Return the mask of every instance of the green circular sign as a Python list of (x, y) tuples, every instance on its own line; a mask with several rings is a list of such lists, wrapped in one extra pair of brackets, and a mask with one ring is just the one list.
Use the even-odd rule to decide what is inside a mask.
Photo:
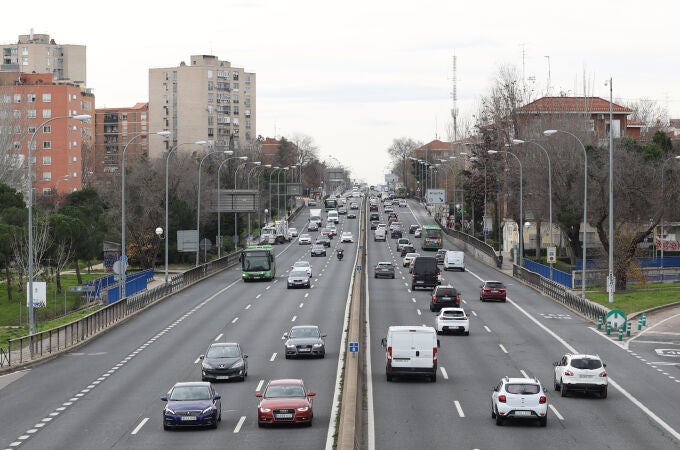
[(627, 320), (626, 314), (620, 310), (612, 310), (607, 313), (606, 320), (610, 327), (617, 330), (621, 328), (626, 326)]

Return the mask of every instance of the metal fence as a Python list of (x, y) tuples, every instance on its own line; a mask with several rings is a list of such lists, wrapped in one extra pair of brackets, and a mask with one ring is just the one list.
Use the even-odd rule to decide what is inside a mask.
[(530, 271), (535, 272), (546, 278), (556, 282), (570, 289), (574, 289), (574, 281), (571, 273), (567, 273), (553, 268), (552, 273), (551, 272), (550, 267), (525, 258), (524, 260), (524, 266)]
[(448, 228), (442, 225), (440, 221), (436, 220), (437, 223), (446, 234), (462, 241), (476, 248), (483, 253), (492, 258), (493, 258), (496, 263), (497, 267), (501, 267), (502, 263), (502, 260), (493, 247), (482, 241), (470, 235), (460, 231)]

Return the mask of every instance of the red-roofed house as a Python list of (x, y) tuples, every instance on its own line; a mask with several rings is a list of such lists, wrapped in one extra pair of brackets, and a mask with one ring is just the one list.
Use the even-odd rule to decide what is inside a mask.
[(435, 161), (442, 159), (447, 159), (448, 157), (453, 155), (451, 143), (441, 141), (436, 139), (416, 149), (414, 157), (422, 160)]

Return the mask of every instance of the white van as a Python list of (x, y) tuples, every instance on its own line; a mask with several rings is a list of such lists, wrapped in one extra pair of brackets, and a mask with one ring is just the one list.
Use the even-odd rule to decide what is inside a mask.
[(329, 210), (327, 213), (327, 221), (329, 222), (333, 222), (337, 224), (339, 222), (339, 218), (338, 211), (336, 210)]
[(447, 251), (444, 258), (443, 266), (445, 271), (450, 270), (456, 269), (461, 271), (465, 271), (465, 256), (463, 251)]
[(394, 376), (422, 376), (429, 377), (432, 382), (436, 382), (437, 368), (437, 360), (439, 343), (435, 328), (427, 326), (390, 326), (387, 333), (387, 337), (382, 339), (381, 343), (386, 351), (386, 379), (391, 382)]
[(385, 228), (377, 228), (374, 232), (374, 241), (386, 241), (386, 237), (387, 233)]

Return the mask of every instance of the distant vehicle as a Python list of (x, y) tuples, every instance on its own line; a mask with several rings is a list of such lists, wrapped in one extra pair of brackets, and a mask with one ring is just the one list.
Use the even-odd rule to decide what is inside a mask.
[(339, 221), (339, 215), (337, 210), (328, 210), (327, 213), (327, 221), (330, 222), (338, 223)]
[(406, 254), (411, 253), (416, 253), (415, 247), (411, 244), (405, 244), (407, 245), (403, 245), (400, 252), (400, 256), (403, 258)]
[(300, 245), (308, 245), (312, 243), (311, 236), (308, 234), (301, 234), (298, 239), (299, 246)]
[(326, 247), (330, 247), (331, 243), (331, 241), (329, 237), (326, 235), (322, 234), (317, 237), (316, 242), (317, 244), (321, 244)]
[(387, 261), (377, 262), (379, 263), (375, 266), (374, 273), (374, 278), (385, 277), (395, 279), (395, 268), (392, 262)]
[(201, 365), (201, 377), (203, 381), (214, 380), (225, 380), (238, 379), (244, 382), (248, 372), (247, 356), (243, 351), (238, 343), (231, 342), (227, 343), (211, 343), (205, 354), (200, 355)]
[(297, 261), (291, 266), (291, 270), (298, 269), (302, 269), (306, 270), (309, 276), (312, 277), (313, 276), (311, 263), (309, 261), (301, 260), (302, 261)]
[(395, 228), (390, 231), (390, 238), (393, 239), (397, 239), (402, 238), (403, 234), (400, 228), (399, 229)]
[(343, 207), (341, 207), (337, 210), (339, 215), (346, 215), (347, 213), (347, 209)]
[(442, 248), (443, 242), (443, 233), (441, 229), (438, 225), (424, 225), (422, 228), (423, 237), (422, 246), (421, 244), (423, 250), (438, 250)]
[(430, 311), (439, 311), (444, 307), (460, 307), (461, 299), (459, 291), (450, 285), (439, 285), (434, 288), (430, 303)]
[(496, 425), (501, 426), (505, 420), (511, 419), (524, 420), (538, 420), (540, 427), (545, 427), (547, 423), (548, 404), (546, 395), (541, 384), (537, 378), (514, 378), (504, 377), (500, 381), (493, 389), (491, 399), (491, 418), (496, 420)]
[(358, 203), (356, 202), (351, 202), (350, 205), (350, 209), (352, 210), (356, 210), (360, 207), (358, 207)]
[(404, 256), (402, 261), (403, 267), (408, 267), (411, 262), (417, 257), (420, 256), (420, 253), (414, 252), (410, 253), (408, 253)]
[(443, 267), (445, 271), (452, 270), (456, 270), (465, 271), (465, 255), (463, 251), (446, 251), (443, 262)]
[(357, 216), (356, 212), (352, 211), (349, 211), (347, 215), (347, 218), (350, 219), (356, 219), (357, 217)]
[(456, 307), (446, 307), (441, 309), (435, 320), (435, 328), (438, 334), (444, 334), (447, 332), (459, 332), (465, 335), (469, 335), (470, 321), (464, 310), (464, 309)]
[(416, 224), (413, 224), (409, 226), (408, 234), (414, 234), (416, 229), (420, 227)]
[(304, 424), (307, 426), (312, 426), (313, 420), (313, 397), (317, 394), (307, 389), (302, 379), (280, 379), (268, 381), (263, 393), (257, 392), (256, 396), (260, 399), (257, 410), (258, 426), (263, 427), (268, 425), (283, 424)]
[(371, 220), (370, 229), (373, 230), (377, 229), (378, 225), (379, 222), (376, 220)]
[(307, 229), (309, 231), (317, 231), (319, 230), (319, 226), (317, 222), (309, 222)]
[(310, 225), (313, 221), (319, 227), (322, 223), (322, 210), (320, 209), (314, 208), (316, 209), (310, 209), (309, 214), (309, 221)]
[(337, 208), (338, 206), (337, 199), (333, 196), (329, 196), (328, 198), (324, 199), (324, 207), (326, 211), (333, 210)]
[(312, 199), (309, 199), (307, 203), (308, 208), (309, 207), (313, 207), (317, 206), (317, 204), (316, 200)]
[(608, 375), (605, 369), (606, 366), (597, 355), (567, 353), (562, 357), (560, 361), (553, 363), (554, 369), (554, 387), (556, 391), (561, 391), (562, 397), (566, 397), (570, 392), (581, 392), (585, 393), (594, 392), (599, 394), (600, 398), (607, 398)]
[(487, 300), (499, 300), (505, 303), (506, 299), (507, 291), (505, 286), (502, 282), (498, 281), (486, 281), (480, 285), (480, 301), (483, 302)]
[(298, 232), (297, 228), (292, 227), (288, 230), (291, 237), (296, 237), (298, 236)]
[(325, 343), (323, 338), (327, 335), (321, 333), (319, 327), (315, 325), (302, 325), (300, 326), (294, 326), (283, 336), (286, 340), (284, 344), (285, 358), (289, 359), (293, 357), (314, 357), (325, 358)]
[(406, 200), (401, 199), (403, 200), (399, 200), (399, 207), (406, 207), (408, 206)]
[(343, 232), (341, 238), (340, 242), (345, 243), (352, 243), (353, 241), (353, 236), (351, 232)]
[(420, 238), (422, 235), (422, 229), (423, 228), (419, 227), (415, 229), (414, 233), (414, 237), (416, 238)]
[(210, 382), (177, 382), (165, 396), (161, 397), (162, 401), (167, 402), (163, 411), (163, 428), (166, 430), (174, 428), (195, 427), (206, 427), (217, 428), (218, 423), (221, 419), (221, 396), (217, 393)]
[(399, 376), (424, 376), (430, 378), (431, 382), (436, 382), (438, 358), (439, 341), (434, 328), (425, 326), (389, 326), (387, 333), (387, 337), (382, 339), (381, 343), (386, 351), (386, 378), (388, 382)]
[(299, 287), (311, 288), (311, 282), (310, 275), (309, 271), (302, 267), (292, 269), (289, 273), (287, 281), (287, 289)]
[(257, 245), (255, 246), (250, 246), (241, 252), (240, 258), (242, 273), (242, 278), (244, 282), (252, 280), (273, 280), (276, 276), (276, 271), (275, 254), (271, 245)]
[(439, 284), (440, 280), (439, 275), (440, 275), (440, 271), (436, 263), (436, 259), (433, 257), (418, 256), (413, 260), (411, 272), (412, 276), (411, 288), (413, 292), (418, 288), (433, 288)]
[(403, 246), (411, 244), (408, 238), (399, 238), (397, 241), (396, 249), (399, 253), (400, 252)]
[(448, 250), (444, 249), (439, 249), (441, 250), (438, 250), (435, 256), (436, 260), (437, 260), (437, 264), (443, 264), (445, 257), (446, 254)]
[(326, 247), (325, 245), (321, 244), (314, 244), (311, 249), (311, 255), (312, 257), (317, 256), (327, 256)]
[(371, 212), (369, 218), (369, 220), (373, 221), (374, 220), (379, 221), (380, 219), (380, 214), (376, 212)]
[(386, 228), (382, 228), (378, 227), (374, 232), (374, 241), (386, 241)]

